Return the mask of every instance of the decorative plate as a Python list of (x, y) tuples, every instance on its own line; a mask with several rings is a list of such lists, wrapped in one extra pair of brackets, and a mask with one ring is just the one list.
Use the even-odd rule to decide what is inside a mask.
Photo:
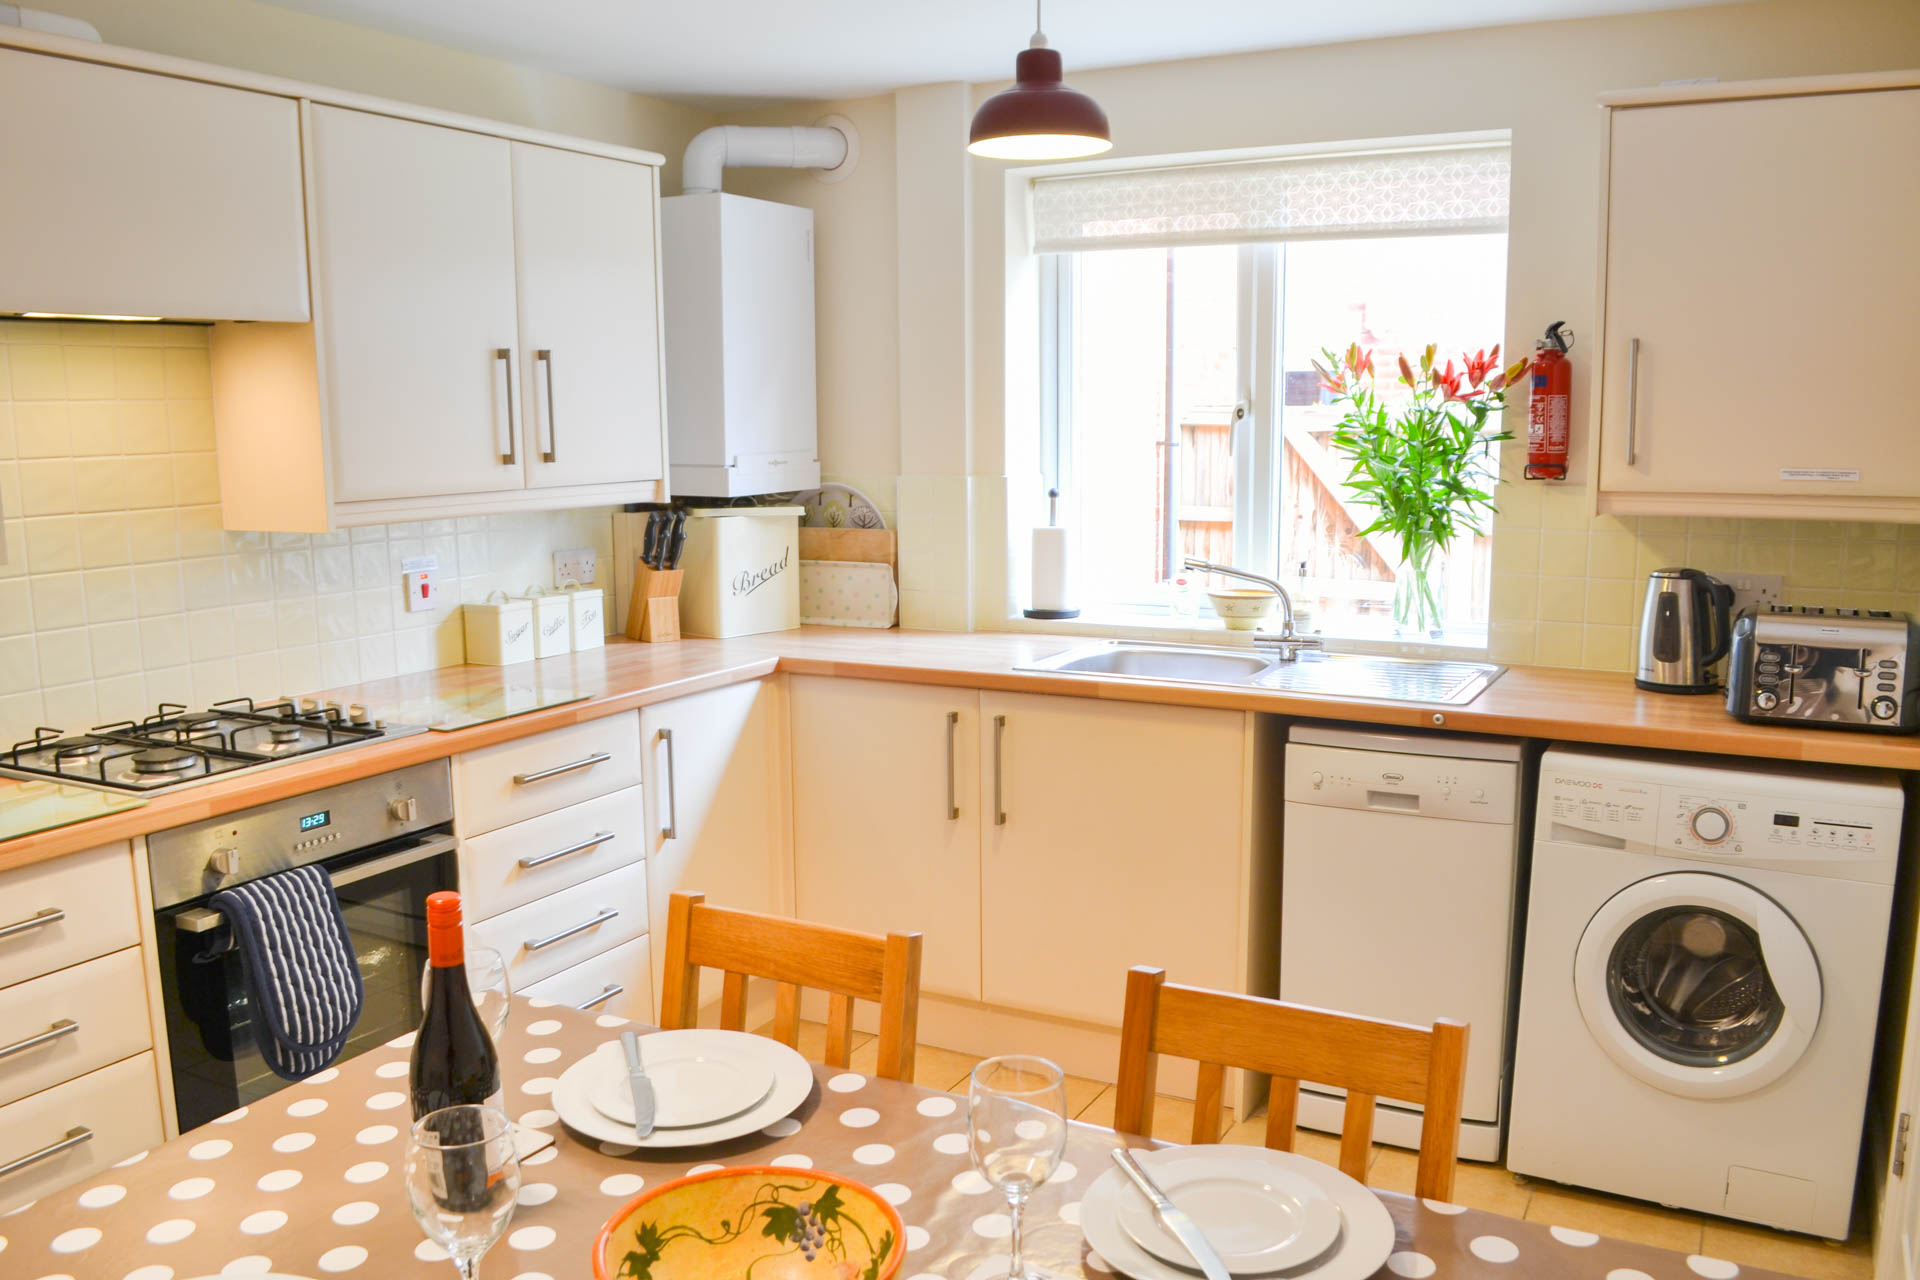
[(842, 484), (828, 483), (815, 490), (800, 493), (792, 500), (805, 508), (804, 527), (883, 529), (887, 526), (877, 507), (869, 498), (858, 490)]
[(751, 1276), (756, 1280), (889, 1280), (900, 1267), (905, 1252), (903, 1223), (896, 1210), (868, 1186), (835, 1174), (808, 1169), (758, 1166), (716, 1170), (671, 1181), (642, 1194), (619, 1209), (600, 1231), (592, 1254), (595, 1280), (694, 1280)]

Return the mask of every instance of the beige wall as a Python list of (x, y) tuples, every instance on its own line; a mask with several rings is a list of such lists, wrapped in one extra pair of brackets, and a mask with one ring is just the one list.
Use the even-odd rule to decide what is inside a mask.
[[(1699, 76), (1737, 79), (1897, 68), (1920, 64), (1920, 5), (1908, 0), (1775, 0), (1765, 3), (1381, 40), (1073, 74), (1071, 41), (1062, 37), (1073, 84), (1097, 96), (1111, 117), (1118, 157), (1487, 129), (1512, 130), (1514, 167), (1506, 345), (1524, 351), (1549, 320), (1566, 319), (1584, 337), (1594, 330), (1601, 92)], [(957, 414), (971, 421), (971, 477), (956, 491), (942, 479), (898, 487), (904, 619), (924, 625), (999, 626), (1022, 591), (1019, 547), (1035, 517), (1033, 310), (1022, 246), (1007, 244), (1005, 225), (1020, 196), (1003, 165), (981, 161), (972, 168), (970, 226), (972, 341), (971, 404), (911, 413), (905, 387), (892, 433), (883, 424), (903, 345), (918, 341), (908, 318), (889, 334), (886, 319), (901, 278), (885, 218), (918, 228), (952, 222), (938, 194), (868, 171), (833, 189), (802, 175), (729, 174), (728, 189), (811, 205), (820, 211), (820, 236), (841, 237), (848, 250), (820, 260), (822, 337), (859, 330), (858, 350), (822, 358), (822, 463), (828, 474), (885, 489), (915, 454), (914, 431), (949, 431)], [(1641, 574), (1656, 561), (1785, 574), (1792, 597), (1816, 604), (1840, 598), (1920, 608), (1920, 542), (1886, 526), (1588, 519), (1583, 473), (1561, 486), (1511, 485), (1496, 535), (1495, 651), (1502, 659), (1621, 669), (1630, 655)], [(935, 556), (929, 578), (905, 546), (970, 532), (972, 561)], [(896, 120), (896, 148), (951, 147), (943, 122), (913, 122)], [(727, 118), (732, 122), (807, 123), (822, 109), (800, 108)], [(1576, 446), (1585, 440), (1586, 353), (1576, 350)], [(885, 164), (870, 138), (861, 166)], [(869, 116), (885, 116), (884, 100), (866, 100)], [(954, 501), (964, 501), (969, 515), (954, 527)], [(974, 86), (975, 101), (1003, 86)], [(922, 607), (908, 610), (909, 581)]]
[[(34, 7), (90, 21), (109, 43), (300, 80), (513, 123), (662, 152), (666, 155), (665, 190), (677, 190), (679, 157), (688, 139), (713, 122), (709, 113), (651, 97), (248, 0), (33, 0)], [(538, 20), (536, 5), (528, 7), (528, 20)]]

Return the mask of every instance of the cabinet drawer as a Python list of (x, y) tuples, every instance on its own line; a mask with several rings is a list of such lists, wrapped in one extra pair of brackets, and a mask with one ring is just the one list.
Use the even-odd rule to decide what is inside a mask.
[(644, 858), (642, 788), (632, 787), (461, 841), (459, 852), (460, 886), (468, 919), (479, 921), (532, 902)]
[(608, 950), (527, 988), (523, 994), (576, 1008), (581, 1008), (651, 1024), (655, 1013), (651, 990), (651, 938), (644, 936)]
[(457, 830), (464, 838), (501, 828), (641, 783), (638, 712), (627, 712), (454, 756), (453, 779)]
[(148, 1051), (0, 1108), (0, 1166), (58, 1145), (79, 1129), (91, 1136), (61, 1151), (52, 1152), (0, 1180), (0, 1212), (34, 1200), (86, 1178), (121, 1159), (159, 1144), (164, 1138), (154, 1058)]
[(469, 926), (470, 937), (497, 950), (507, 959), (512, 987), (519, 991), (617, 945), (647, 934), (646, 864), (636, 863)]
[(0, 990), (0, 1104), (9, 1103), (150, 1048), (151, 1038), (147, 1015), (145, 978), (139, 947), (129, 948)]
[(131, 851), (126, 844), (114, 844), (0, 874), (0, 988), (137, 944), (139, 939)]

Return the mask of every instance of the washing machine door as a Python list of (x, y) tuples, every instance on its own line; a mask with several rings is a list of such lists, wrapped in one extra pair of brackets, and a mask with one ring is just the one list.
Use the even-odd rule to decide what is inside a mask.
[(1789, 1071), (1807, 1050), (1822, 1013), (1822, 989), (1816, 953), (1798, 925), (1774, 900), (1745, 882), (1709, 872), (1679, 872), (1654, 876), (1627, 886), (1605, 902), (1589, 921), (1576, 951), (1574, 981), (1580, 1011), (1595, 1040), (1617, 1064), (1651, 1086), (1686, 1097), (1725, 1098), (1757, 1090)]

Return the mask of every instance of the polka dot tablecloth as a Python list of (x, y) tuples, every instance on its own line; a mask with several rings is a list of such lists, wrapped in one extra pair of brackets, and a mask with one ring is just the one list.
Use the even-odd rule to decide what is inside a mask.
[[(180, 1280), (212, 1274), (448, 1280), (454, 1269), (420, 1232), (408, 1209), (402, 1179), (408, 1111), (404, 1092), (408, 1046), (404, 1037), (0, 1219), (0, 1275), (10, 1280)], [(482, 1264), (487, 1280), (570, 1280), (591, 1275), (590, 1247), (605, 1218), (639, 1191), (690, 1172), (749, 1162), (833, 1170), (861, 1179), (899, 1208), (909, 1251), (899, 1280), (962, 1280), (1004, 1256), (1010, 1223), (988, 1184), (969, 1167), (962, 1101), (950, 1095), (818, 1066), (816, 1090), (799, 1111), (748, 1139), (679, 1153), (644, 1153), (575, 1136), (547, 1105), (556, 1075), (626, 1023), (518, 999), (503, 1054), (510, 1107), (522, 1122), (554, 1132), (558, 1142), (524, 1162), (519, 1202), (507, 1234)], [(1382, 1277), (1566, 1277), (1570, 1280), (1728, 1280), (1744, 1271), (1730, 1264), (1382, 1192), (1398, 1236)], [(1027, 1236), (1031, 1259), (1064, 1276), (1106, 1280), (1110, 1273), (1077, 1229), (1080, 1199), (1120, 1140), (1112, 1131), (1075, 1124), (1064, 1164), (1031, 1202)]]

